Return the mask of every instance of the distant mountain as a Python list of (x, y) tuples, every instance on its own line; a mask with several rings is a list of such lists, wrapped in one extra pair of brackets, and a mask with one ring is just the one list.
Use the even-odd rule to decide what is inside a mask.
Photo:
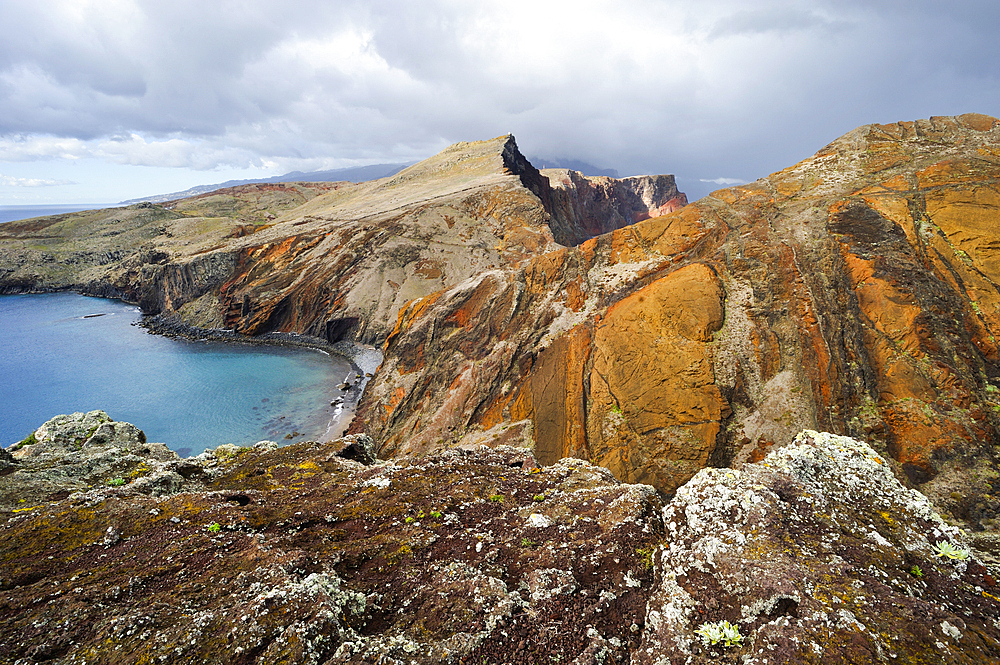
[(579, 160), (560, 158), (553, 159), (534, 156), (535, 157), (529, 157), (529, 161), (538, 169), (554, 168), (574, 170), (588, 176), (604, 176), (618, 178), (618, 171), (614, 169), (602, 169), (591, 164)]
[(411, 164), (376, 164), (364, 166), (311, 172), (295, 171), (282, 175), (261, 179), (232, 180), (221, 183), (193, 187), (183, 191), (134, 199), (121, 202), (123, 205), (144, 202), (160, 203), (203, 194), (225, 188), (248, 184), (294, 182), (335, 182), (339, 181), (364, 182), (394, 175)]

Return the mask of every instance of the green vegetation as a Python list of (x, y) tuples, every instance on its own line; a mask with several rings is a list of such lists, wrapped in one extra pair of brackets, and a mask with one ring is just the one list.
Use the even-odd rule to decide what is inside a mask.
[(211, 533), (218, 533), (221, 529), (220, 523), (214, 522), (206, 528)]
[(494, 494), (489, 496), (489, 501), (496, 503), (503, 503), (505, 499), (504, 495)]
[(18, 450), (25, 446), (32, 445), (38, 443), (33, 430), (26, 438), (19, 442), (15, 444), (12, 448), (14, 450)]
[(533, 495), (533, 501), (540, 502), (545, 500), (545, 494), (540, 494)]
[(715, 645), (721, 642), (727, 647), (738, 646), (744, 637), (740, 634), (738, 626), (724, 620), (716, 623), (704, 623), (694, 632), (702, 637), (703, 641), (707, 644)]
[(438, 511), (430, 511), (430, 516), (435, 519), (439, 519), (442, 517), (442, 513)]
[(523, 537), (521, 541), (521, 547), (528, 548), (534, 547), (538, 544), (534, 541), (533, 541), (526, 537)]
[(126, 484), (125, 478), (118, 477), (110, 480), (106, 483), (110, 486), (117, 487), (122, 486)]
[(636, 548), (636, 554), (640, 556), (644, 567), (648, 570), (652, 570), (653, 566), (653, 554), (657, 548), (654, 544), (646, 548)]
[(955, 560), (966, 560), (969, 556), (969, 551), (964, 549), (957, 548), (948, 541), (938, 541), (935, 547), (937, 556)]
[(917, 578), (923, 578), (923, 573), (919, 566), (913, 565), (909, 571), (909, 574)]

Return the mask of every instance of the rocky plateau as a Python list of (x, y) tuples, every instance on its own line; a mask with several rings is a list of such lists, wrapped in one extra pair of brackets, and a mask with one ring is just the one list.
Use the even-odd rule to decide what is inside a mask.
[(250, 338), (286, 332), (331, 345), (373, 345), (382, 353), (347, 437), (333, 442), (226, 447), (185, 460), (101, 412), (56, 417), (0, 458), (0, 659), (7, 662), (614, 663), (979, 663), (1000, 661), (998, 429), (1000, 422), (1000, 120), (971, 114), (858, 128), (783, 172), (688, 203), (670, 175), (614, 179), (532, 167), (510, 137), (460, 144), (380, 182), (248, 185), (165, 203), (0, 224), (0, 293), (71, 290), (139, 302), (155, 330), (194, 335), (213, 330)]

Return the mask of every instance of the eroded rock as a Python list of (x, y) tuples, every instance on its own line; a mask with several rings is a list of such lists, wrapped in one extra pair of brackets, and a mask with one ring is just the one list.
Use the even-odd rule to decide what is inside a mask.
[(181, 488), (178, 479), (168, 468), (179, 457), (162, 443), (148, 443), (142, 431), (129, 423), (113, 421), (105, 411), (97, 411), (56, 416), (39, 427), (25, 440), (11, 447), (11, 458), (17, 463), (0, 472), (0, 513), (32, 510), (42, 502), (62, 499), (74, 492), (83, 491), (96, 486), (119, 486), (141, 479), (134, 487), (153, 493), (175, 491)]
[[(658, 587), (651, 597), (642, 648), (632, 663), (844, 663), (906, 662), (973, 663), (992, 662), (1000, 658), (1000, 603), (994, 579), (972, 553), (962, 531), (943, 522), (924, 495), (901, 486), (882, 457), (864, 443), (834, 435), (803, 431), (792, 444), (740, 469), (704, 469), (684, 486), (664, 510), (666, 537), (656, 556)], [(726, 620), (739, 627), (743, 643), (729, 647), (708, 644), (694, 632), (705, 624)], [(949, 543), (969, 557), (963, 560), (938, 556), (938, 543)]]
[(354, 431), (370, 433), (383, 455), (407, 455), (494, 439), (514, 426), (541, 461), (576, 455), (609, 466), (621, 480), (649, 482), (668, 495), (705, 465), (729, 466), (759, 460), (806, 428), (867, 438), (904, 481), (930, 495), (943, 512), (977, 530), (993, 530), (1000, 515), (998, 448), (1000, 441), (1000, 320), (997, 197), (1000, 168), (1000, 122), (987, 116), (969, 115), (859, 128), (792, 167), (747, 185), (719, 190), (697, 202), (511, 267), (502, 267), (405, 305), (387, 342), (385, 361), (362, 401)]

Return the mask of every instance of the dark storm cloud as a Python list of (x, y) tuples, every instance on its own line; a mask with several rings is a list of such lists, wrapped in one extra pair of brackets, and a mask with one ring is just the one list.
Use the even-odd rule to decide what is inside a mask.
[(857, 125), (973, 111), (998, 114), (1000, 74), (992, 43), (1000, 8), (993, 2), (763, 2), (628, 2), (611, 5), (585, 2), (268, 2), (255, 0), (212, 2), (6, 0), (0, 8), (0, 161), (93, 157), (118, 163), (208, 169), (221, 165), (270, 165), (285, 170), (329, 167), (362, 161), (400, 161), (422, 157), (453, 141), (488, 138), (511, 130), (530, 153), (580, 159), (625, 173), (673, 171), (705, 191), (714, 183), (758, 178), (804, 157)]

